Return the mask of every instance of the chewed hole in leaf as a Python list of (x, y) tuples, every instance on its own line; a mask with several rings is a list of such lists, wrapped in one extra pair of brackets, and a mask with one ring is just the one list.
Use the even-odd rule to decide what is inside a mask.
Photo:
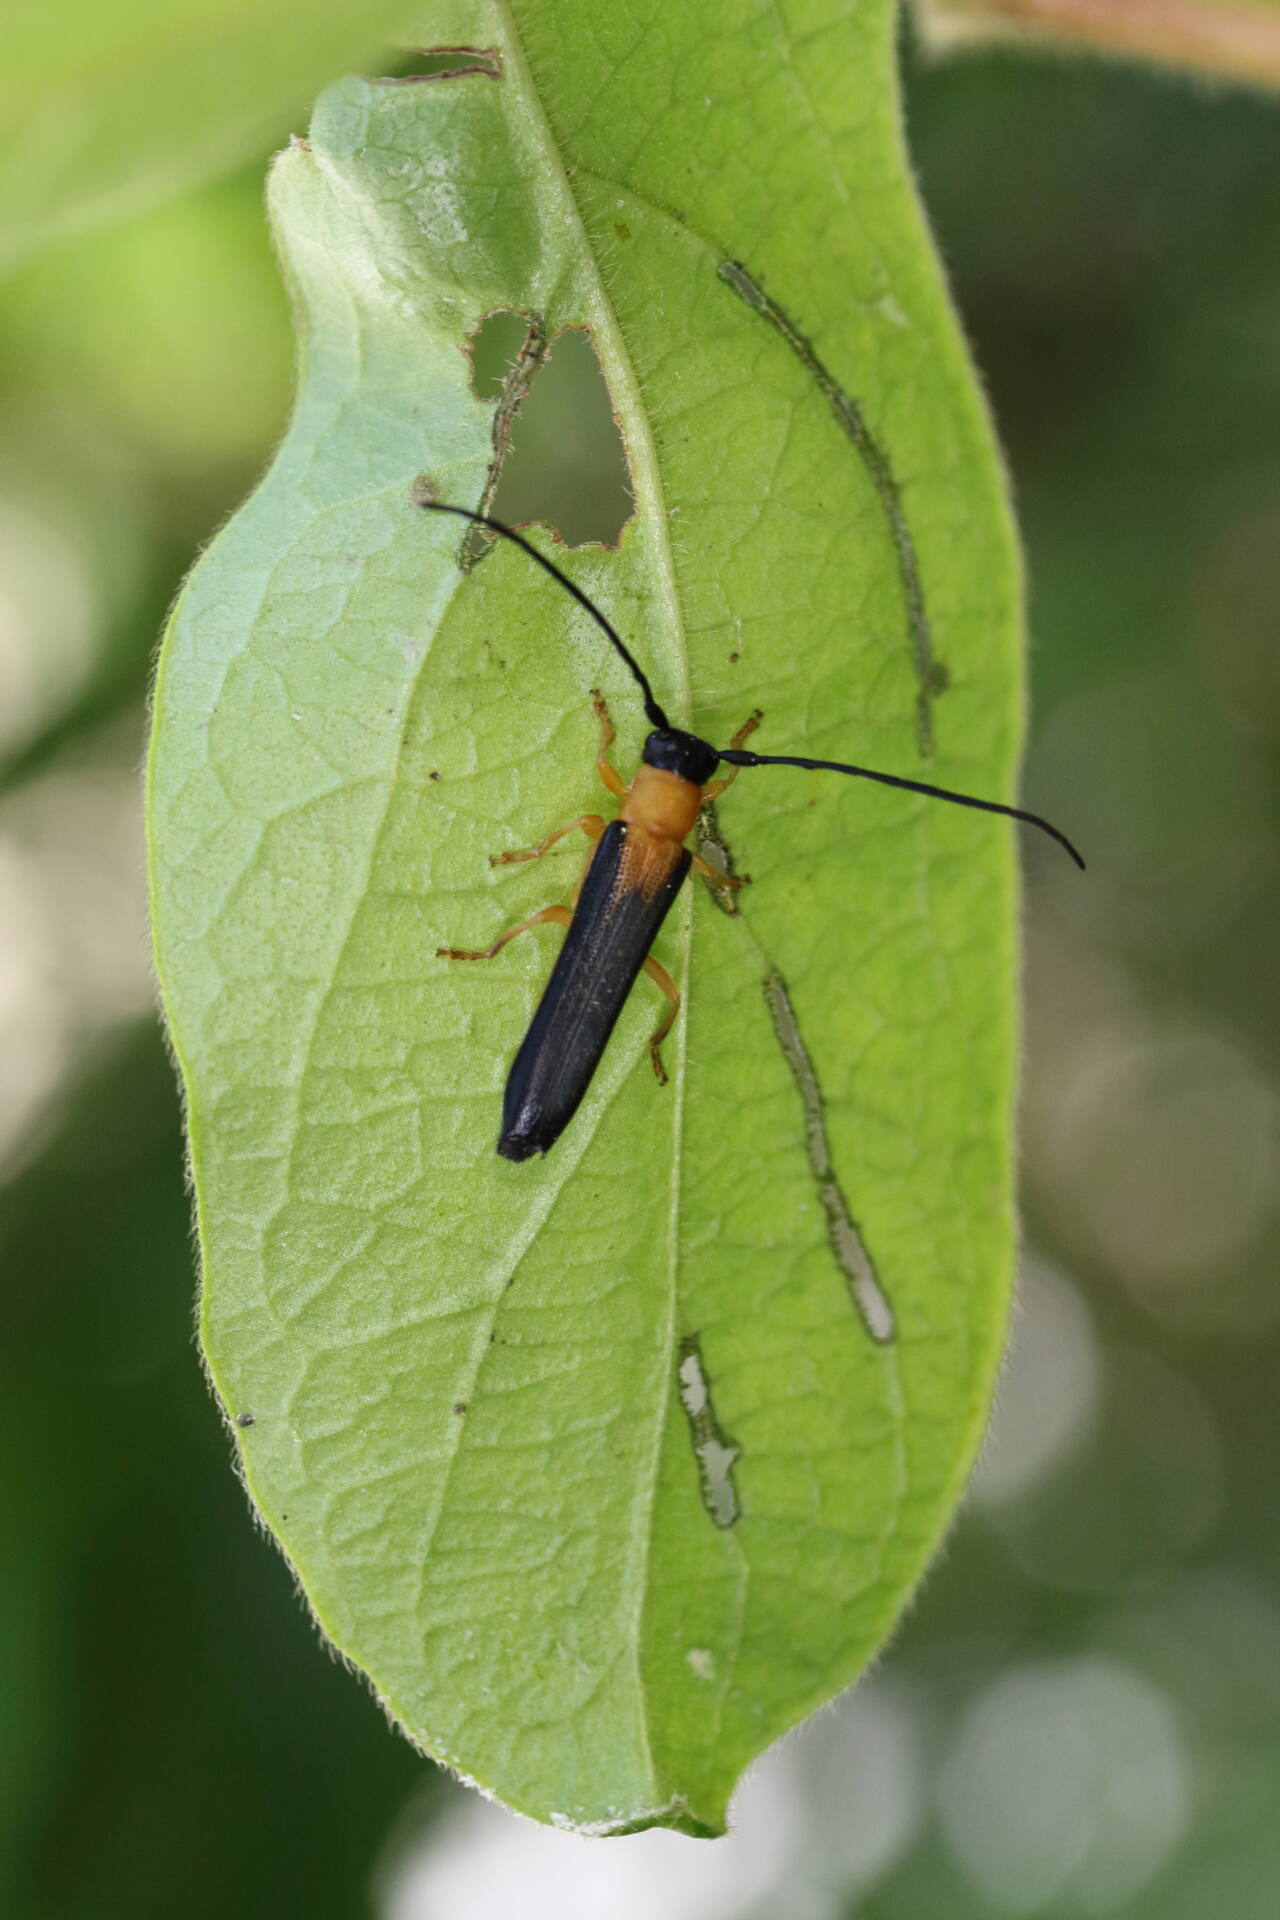
[(717, 1419), (697, 1335), (685, 1337), (679, 1348), (678, 1391), (688, 1422), (698, 1468), (703, 1504), (716, 1526), (727, 1529), (739, 1519), (740, 1506), (732, 1472), (742, 1451), (724, 1434)]
[(395, 62), (396, 72), (377, 77), (382, 84), (401, 84), (433, 80), (446, 80), (474, 75), (501, 79), (501, 59), (497, 49), (456, 46), (431, 49), (406, 49), (401, 59)]
[(503, 399), (511, 379), (535, 329), (535, 316), (502, 308), (486, 315), (471, 340), (472, 386), (477, 398), (497, 402)]
[[(494, 463), (482, 508), (511, 525), (545, 524), (569, 547), (595, 543), (615, 548), (634, 507), (626, 453), (599, 358), (587, 328), (569, 327), (548, 340), (538, 316), (499, 309), (484, 317), (471, 342), (474, 392), (495, 404)], [(488, 543), (469, 552), (473, 564)]]

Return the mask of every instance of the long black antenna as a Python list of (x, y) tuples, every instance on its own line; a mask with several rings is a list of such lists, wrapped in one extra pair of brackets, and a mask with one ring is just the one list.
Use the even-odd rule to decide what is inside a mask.
[(516, 545), (564, 588), (605, 633), (634, 676), (642, 692), (646, 715), (652, 726), (663, 731), (671, 731), (671, 723), (655, 697), (647, 676), (614, 627), (580, 587), (517, 531), (490, 516), (462, 507), (444, 503), (419, 493), (417, 504), (425, 509), (450, 514), (492, 531)]
[(726, 749), (719, 753), (720, 760), (742, 767), (780, 765), (793, 766), (808, 770), (831, 771), (866, 778), (884, 785), (921, 794), (971, 808), (1003, 815), (1039, 828), (1061, 845), (1081, 870), (1085, 870), (1085, 861), (1070, 840), (1047, 820), (1037, 814), (1015, 807), (962, 794), (930, 784), (853, 765), (803, 757), (762, 755), (743, 749)]
[[(792, 766), (807, 770), (834, 771), (963, 806), (1008, 817), (1038, 828), (1060, 844), (1082, 871), (1086, 862), (1068, 838), (1043, 817), (1019, 808), (966, 795), (923, 782), (854, 765), (796, 756), (762, 755), (743, 749), (718, 750), (719, 760), (744, 768), (767, 766)], [(565, 589), (605, 633), (630, 670), (642, 692), (646, 715), (653, 727), (665, 732), (672, 731), (671, 724), (655, 697), (648, 678), (618, 632), (580, 587), (518, 532), (490, 516), (431, 498), (424, 489), (417, 494), (417, 504), (425, 509), (450, 514), (487, 529), (515, 544)]]

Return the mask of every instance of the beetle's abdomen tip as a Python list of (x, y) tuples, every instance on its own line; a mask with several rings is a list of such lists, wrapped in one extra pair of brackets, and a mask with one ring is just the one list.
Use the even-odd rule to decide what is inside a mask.
[(525, 1134), (503, 1133), (497, 1144), (497, 1151), (500, 1156), (514, 1162), (522, 1162), (546, 1151), (546, 1145), (538, 1139)]

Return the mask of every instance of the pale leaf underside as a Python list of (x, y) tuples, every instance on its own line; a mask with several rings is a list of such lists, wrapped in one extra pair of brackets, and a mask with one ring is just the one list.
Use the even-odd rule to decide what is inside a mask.
[(547, 1160), (512, 1167), (494, 1154), (502, 1082), (558, 937), (534, 932), (487, 966), (450, 966), (436, 948), (478, 945), (573, 886), (578, 854), (493, 870), (488, 859), (599, 805), (588, 688), (603, 686), (621, 726), (616, 761), (629, 775), (643, 730), (635, 693), (588, 619), (510, 549), (461, 568), (456, 527), (413, 506), (419, 475), (469, 505), (493, 482), (496, 401), (474, 395), (467, 347), (487, 312), (528, 314), (534, 333), (589, 329), (624, 438), (636, 508), (620, 547), (561, 555), (639, 650), (672, 713), (718, 742), (759, 704), (765, 748), (847, 757), (994, 796), (1007, 791), (1018, 737), (1018, 572), (989, 435), (907, 181), (896, 117), (888, 0), (847, 0), (813, 21), (805, 7), (578, 6), (439, 6), (423, 42), (484, 53), (447, 79), (337, 85), (274, 172), (272, 206), (304, 333), (299, 407), (270, 474), (190, 578), (161, 662), (150, 785), (156, 953), (188, 1100), (204, 1269), (202, 1330), (211, 1376), (236, 1429), (249, 1488), (334, 1643), (364, 1670), (412, 1739), (523, 1811), (594, 1832), (659, 1822), (714, 1833), (741, 1768), (778, 1734), (850, 1682), (883, 1640), (953, 1507), (984, 1422), (1009, 1289), (1014, 873), (1006, 825), (798, 771), (746, 772), (720, 803), (707, 835), (753, 882), (731, 914), (701, 881), (685, 889), (656, 949), (686, 994), (661, 1091), (646, 1063), (656, 1009), (642, 980), (578, 1117)]

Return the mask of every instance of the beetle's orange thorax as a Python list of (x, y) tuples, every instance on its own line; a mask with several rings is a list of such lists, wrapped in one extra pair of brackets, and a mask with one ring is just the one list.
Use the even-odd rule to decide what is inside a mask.
[(626, 793), (619, 816), (627, 825), (627, 839), (617, 881), (623, 891), (636, 889), (649, 899), (670, 874), (681, 855), (682, 845), (694, 826), (701, 803), (701, 787), (669, 771), (641, 765)]
[(657, 838), (682, 844), (693, 829), (702, 801), (701, 787), (671, 772), (643, 765), (638, 770), (625, 796), (620, 817), (629, 824)]

